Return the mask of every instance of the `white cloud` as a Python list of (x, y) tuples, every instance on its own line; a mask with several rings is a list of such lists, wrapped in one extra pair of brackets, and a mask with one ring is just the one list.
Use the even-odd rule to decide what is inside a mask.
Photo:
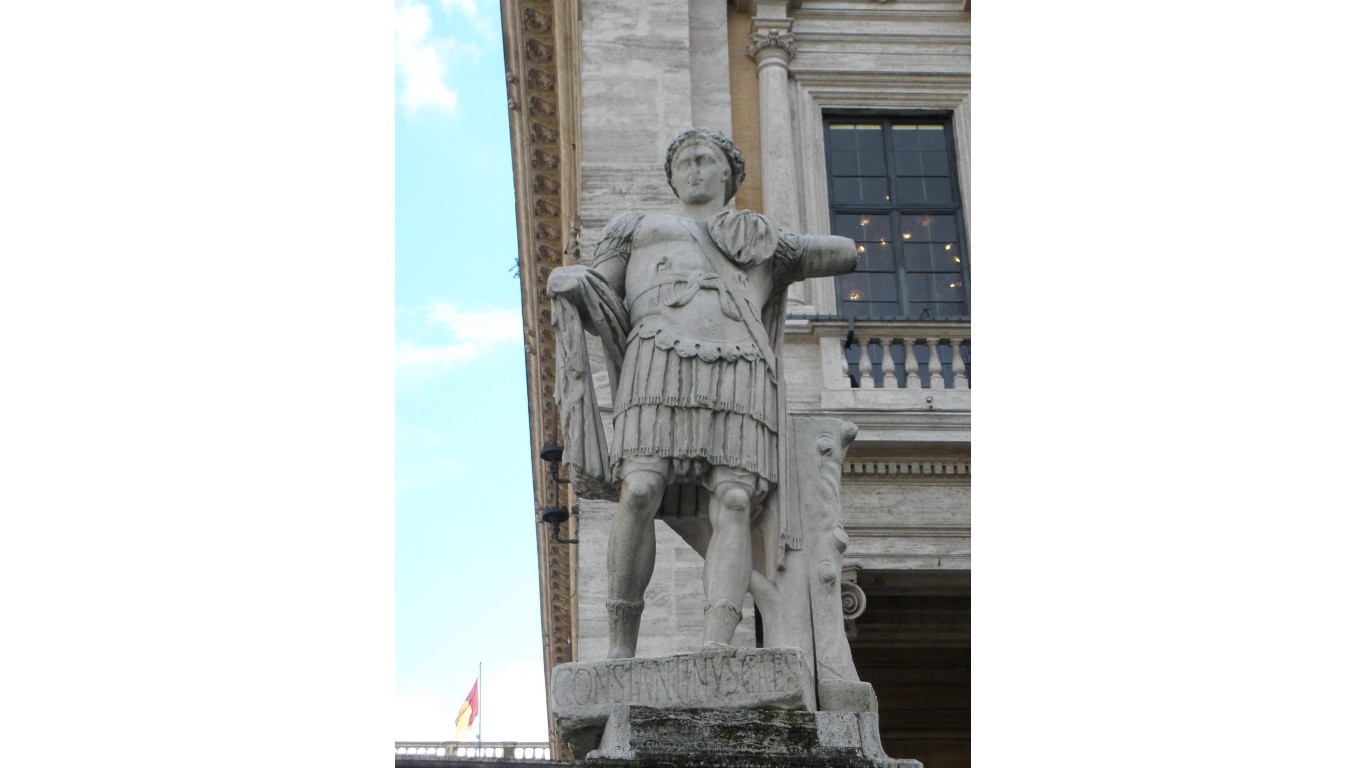
[(448, 14), (452, 8), (459, 10), (467, 19), (474, 30), (488, 42), (494, 42), (493, 25), (488, 17), (480, 14), (476, 0), (440, 0), (443, 8)]
[(453, 112), (457, 104), (456, 93), (445, 83), (446, 63), (454, 42), (448, 38), (430, 37), (432, 22), (426, 5), (408, 0), (398, 0), (395, 8), (396, 18), (396, 64), (402, 83), (398, 99), (411, 114), (426, 107), (447, 113)]
[[(521, 312), (504, 308), (470, 309), (443, 302), (436, 302), (419, 310), (400, 310), (400, 316), (417, 317), (418, 323), (401, 323), (409, 326), (397, 345), (396, 358), (398, 373), (407, 380), (427, 380), (444, 374), (463, 364), (469, 363), (511, 345), (521, 345), (523, 336)], [(419, 341), (411, 336), (422, 336)]]

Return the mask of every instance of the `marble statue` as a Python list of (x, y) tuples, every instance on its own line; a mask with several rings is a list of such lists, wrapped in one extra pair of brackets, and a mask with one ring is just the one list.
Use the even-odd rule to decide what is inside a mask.
[[(589, 263), (556, 268), (547, 281), (557, 335), (557, 390), (566, 465), (578, 496), (618, 501), (609, 541), (608, 588), (609, 659), (630, 659), (635, 653), (644, 596), (655, 562), (654, 518), (662, 518), (704, 557), (704, 650), (730, 647), (750, 583), (772, 592), (791, 526), (777, 501), (788, 482), (780, 353), (787, 287), (798, 280), (852, 271), (857, 259), (854, 243), (846, 237), (786, 233), (762, 214), (726, 208), (746, 174), (742, 154), (726, 136), (704, 127), (682, 132), (667, 149), (664, 174), (680, 202), (676, 213), (624, 213), (609, 222)], [(585, 332), (601, 337), (613, 390), (611, 442), (607, 440), (600, 420), (586, 351)], [(840, 457), (853, 435), (835, 434)]]

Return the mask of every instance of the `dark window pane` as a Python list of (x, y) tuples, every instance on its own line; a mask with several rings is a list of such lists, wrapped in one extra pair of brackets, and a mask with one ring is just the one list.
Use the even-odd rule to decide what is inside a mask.
[(858, 164), (861, 175), (876, 175), (883, 178), (886, 174), (886, 165), (881, 145), (875, 150), (861, 150), (857, 152)]
[(861, 197), (859, 202), (866, 204), (885, 204), (888, 200), (888, 188), (885, 176), (869, 177), (864, 176), (859, 179), (860, 183)]
[(848, 178), (834, 177), (833, 182), (835, 204), (860, 205), (870, 204), (883, 205), (887, 204), (887, 183), (885, 177), (864, 177)]
[(868, 273), (869, 284), (868, 299), (877, 302), (895, 302), (899, 300), (896, 275), (893, 271), (885, 273)]
[(871, 317), (871, 311), (869, 305), (864, 303), (851, 301), (844, 301), (842, 305), (842, 311), (845, 316), (865, 319)]
[(842, 150), (831, 150), (831, 173), (835, 176), (859, 176), (858, 165), (858, 153), (854, 151)]
[(847, 303), (867, 300), (869, 292), (869, 276), (864, 273), (853, 273), (839, 276), (838, 281), (838, 293), (840, 300)]
[(874, 302), (869, 305), (872, 317), (876, 317), (893, 318), (901, 315), (901, 306), (899, 301), (895, 302)]
[(866, 214), (856, 218), (856, 235), (848, 235), (858, 241), (868, 241), (876, 243), (887, 243), (890, 235), (890, 217), (886, 215)]
[(882, 147), (882, 132), (880, 124), (861, 124), (856, 127), (855, 133), (856, 137), (856, 147), (861, 150), (869, 149), (867, 150), (876, 149), (880, 151)]
[(952, 189), (948, 178), (932, 177), (923, 178), (926, 203), (954, 203)]
[(941, 245), (936, 243), (928, 246), (932, 256), (933, 270), (939, 272), (962, 272), (961, 259), (955, 244), (947, 244)]
[(835, 219), (834, 234), (850, 238), (856, 240), (863, 239), (863, 227), (859, 224), (865, 217), (859, 214), (836, 214)]
[(837, 178), (833, 178), (832, 191), (833, 203), (838, 205), (843, 204), (857, 204), (860, 200), (860, 191), (857, 178)]
[(923, 125), (917, 132), (920, 148), (930, 150), (938, 150), (947, 148), (944, 127), (943, 125)]
[(949, 172), (948, 155), (946, 151), (925, 151), (920, 153), (925, 175), (934, 176), (948, 176)]
[(937, 317), (942, 318), (949, 318), (964, 317), (966, 312), (964, 303), (944, 303), (942, 302), (937, 305)]
[(965, 297), (964, 281), (961, 275), (945, 274), (934, 274), (933, 279), (933, 300), (939, 302), (951, 301), (956, 302), (962, 302)]
[(923, 178), (906, 179), (897, 177), (896, 184), (897, 197), (899, 205), (910, 205), (923, 204), (927, 202), (926, 192)]
[(904, 255), (906, 270), (914, 272), (928, 272), (934, 270), (933, 251), (934, 246), (928, 243), (909, 243), (903, 245), (902, 251)]
[(920, 146), (918, 138), (920, 126), (912, 125), (897, 125), (892, 127), (893, 147), (898, 150), (911, 150), (918, 149)]
[(857, 243), (856, 248), (858, 255), (858, 269), (864, 271), (894, 271), (896, 267), (892, 252), (892, 244), (871, 243)]
[(921, 153), (914, 151), (897, 151), (895, 155), (896, 161), (896, 174), (900, 176), (919, 176), (924, 175), (923, 165), (921, 157)]
[(908, 300), (912, 302), (934, 302), (934, 298), (931, 289), (931, 279), (932, 275), (923, 273), (908, 273), (905, 277)]
[(937, 243), (949, 243), (958, 241), (956, 217), (952, 215), (927, 215), (919, 218), (929, 227), (929, 241)]
[(839, 150), (853, 150), (855, 147), (855, 130), (853, 124), (831, 124), (829, 134), (830, 145), (832, 149)]
[(923, 243), (932, 242), (931, 232), (932, 216), (925, 214), (908, 214), (900, 215), (900, 228), (903, 234), (910, 234), (911, 238), (903, 238), (904, 242), (917, 243)]

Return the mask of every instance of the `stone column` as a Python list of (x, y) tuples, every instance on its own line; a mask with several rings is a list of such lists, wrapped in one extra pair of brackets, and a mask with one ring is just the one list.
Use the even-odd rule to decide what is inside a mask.
[[(761, 155), (764, 213), (786, 231), (803, 231), (799, 210), (792, 109), (789, 98), (788, 66), (796, 50), (791, 30), (793, 21), (786, 14), (786, 2), (759, 2), (752, 21), (750, 45), (746, 52), (756, 61), (759, 84)], [(789, 311), (808, 312), (810, 303), (809, 287), (804, 281), (789, 288)]]
[(786, 231), (801, 231), (798, 213), (792, 116), (788, 93), (788, 65), (795, 51), (791, 30), (792, 20), (784, 15), (766, 16), (756, 14), (752, 23), (751, 45), (746, 49), (757, 65), (759, 85), (764, 213)]

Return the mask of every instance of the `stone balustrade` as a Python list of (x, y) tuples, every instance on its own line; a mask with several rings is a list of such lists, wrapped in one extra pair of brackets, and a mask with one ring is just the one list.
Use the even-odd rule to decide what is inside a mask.
[(549, 742), (484, 742), (480, 744), (450, 741), (452, 742), (396, 742), (395, 751), (396, 756), (455, 759), (466, 758), (497, 758), (521, 761), (547, 761), (551, 759)]
[(848, 372), (849, 388), (916, 389), (923, 390), (968, 389), (970, 378), (970, 323), (914, 322), (868, 322), (855, 322), (853, 334), (845, 339), (844, 355)]
[(971, 350), (971, 326), (969, 322), (896, 320), (851, 321), (828, 317), (788, 318), (789, 339), (794, 334), (812, 333), (819, 343), (821, 378), (819, 401), (821, 409), (899, 412), (953, 412), (966, 415), (970, 410)]

